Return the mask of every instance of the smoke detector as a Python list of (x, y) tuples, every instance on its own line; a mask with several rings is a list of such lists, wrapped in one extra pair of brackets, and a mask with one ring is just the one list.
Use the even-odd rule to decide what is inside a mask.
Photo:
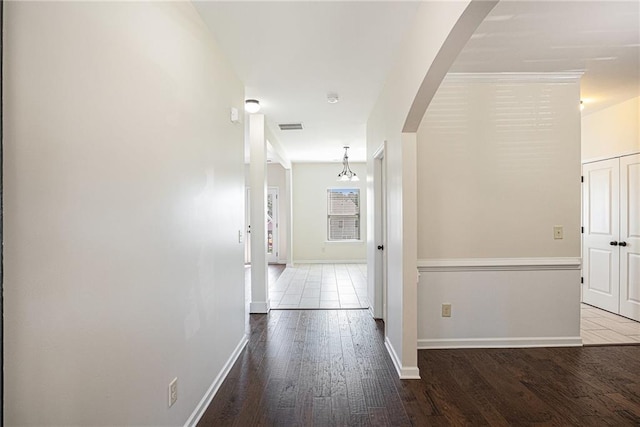
[(327, 101), (331, 104), (333, 104), (338, 103), (339, 99), (339, 97), (337, 93), (328, 93), (327, 96)]

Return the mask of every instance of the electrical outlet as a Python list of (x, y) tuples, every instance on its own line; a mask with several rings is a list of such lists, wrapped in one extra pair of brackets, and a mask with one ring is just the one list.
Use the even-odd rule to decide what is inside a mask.
[(169, 407), (173, 406), (173, 405), (177, 400), (177, 377), (170, 382), (169, 387)]
[(442, 317), (451, 317), (451, 304), (449, 303), (446, 303), (442, 304)]
[(554, 226), (553, 229), (554, 235), (554, 239), (559, 240), (559, 239), (563, 239), (563, 226)]

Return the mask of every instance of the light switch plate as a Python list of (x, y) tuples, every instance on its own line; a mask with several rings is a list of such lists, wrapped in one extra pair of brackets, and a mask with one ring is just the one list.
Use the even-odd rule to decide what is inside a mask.
[(230, 119), (232, 123), (237, 123), (239, 120), (239, 112), (237, 108), (233, 107), (230, 110)]

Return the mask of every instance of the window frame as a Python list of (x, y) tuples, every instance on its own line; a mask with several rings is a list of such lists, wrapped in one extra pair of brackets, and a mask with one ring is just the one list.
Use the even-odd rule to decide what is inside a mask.
[[(327, 188), (327, 199), (326, 197), (327, 205), (326, 210), (327, 220), (326, 238), (328, 243), (338, 243), (361, 242), (361, 235), (362, 231), (361, 226), (361, 195), (360, 188), (352, 187), (341, 187), (339, 188), (333, 187), (331, 188)], [(357, 197), (357, 214), (349, 214), (331, 213), (331, 193), (338, 193), (351, 192), (355, 193)], [(336, 218), (355, 219), (356, 223), (357, 238), (348, 238), (340, 239), (332, 238), (331, 233), (331, 220)]]

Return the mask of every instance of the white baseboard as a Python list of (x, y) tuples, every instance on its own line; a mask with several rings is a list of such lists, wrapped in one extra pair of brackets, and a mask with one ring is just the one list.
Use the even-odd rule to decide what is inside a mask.
[(417, 367), (403, 367), (401, 362), (390, 341), (385, 336), (385, 346), (393, 362), (400, 379), (420, 379), (419, 368)]
[(267, 302), (251, 302), (250, 305), (250, 313), (253, 314), (268, 314), (270, 310), (270, 305), (269, 301), (265, 301)]
[(214, 380), (209, 388), (193, 412), (184, 425), (189, 427), (193, 426), (195, 427), (199, 421), (228, 374), (247, 344), (249, 339), (244, 334), (240, 341), (218, 375)]
[(349, 260), (295, 260), (294, 264), (298, 265), (299, 264), (365, 264), (367, 263), (366, 259), (353, 259)]
[(521, 348), (544, 347), (578, 347), (583, 345), (581, 337), (528, 337), (506, 338), (447, 339), (422, 339), (418, 340), (418, 350), (433, 349), (452, 349), (475, 348)]

